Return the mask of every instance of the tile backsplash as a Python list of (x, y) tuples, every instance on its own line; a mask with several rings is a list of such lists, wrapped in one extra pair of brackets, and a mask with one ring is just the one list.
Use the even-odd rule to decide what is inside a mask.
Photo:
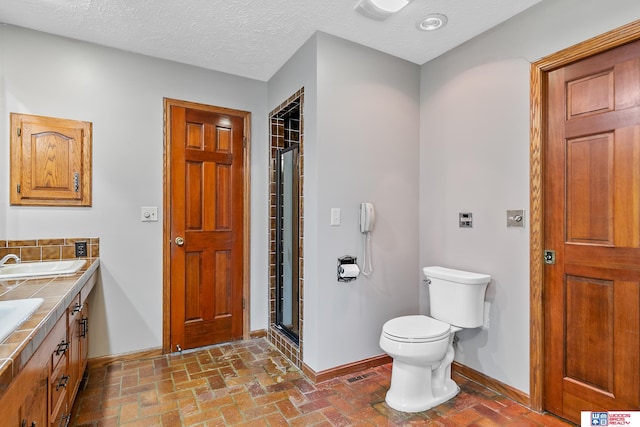
[(0, 240), (0, 259), (8, 254), (15, 254), (24, 262), (55, 260), (66, 259), (75, 259), (75, 242), (86, 241), (88, 256), (83, 258), (95, 258), (99, 257), (99, 238), (94, 237), (90, 238), (77, 237), (73, 238), (37, 239), (25, 240)]

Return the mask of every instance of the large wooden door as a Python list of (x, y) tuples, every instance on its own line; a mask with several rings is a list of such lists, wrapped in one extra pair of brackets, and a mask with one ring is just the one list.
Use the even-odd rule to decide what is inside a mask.
[(170, 325), (169, 351), (192, 348), (243, 338), (243, 295), (246, 258), (244, 245), (246, 240), (245, 219), (246, 194), (245, 165), (245, 120), (248, 114), (231, 110), (167, 101), (165, 105), (168, 134), (167, 152), (168, 170), (165, 212), (170, 216), (164, 221), (171, 228), (165, 235), (169, 249), (169, 290), (164, 297), (170, 299), (169, 309)]
[(640, 410), (640, 42), (634, 42), (583, 60), (548, 73), (547, 134), (545, 140), (544, 195), (544, 249), (555, 250), (555, 264), (546, 265), (544, 272), (544, 360), (545, 378), (544, 409), (580, 424), (580, 411)]

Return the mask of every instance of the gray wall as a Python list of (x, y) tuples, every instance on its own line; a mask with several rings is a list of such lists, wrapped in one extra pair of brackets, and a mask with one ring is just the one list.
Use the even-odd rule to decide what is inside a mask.
[[(252, 115), (251, 162), (252, 166), (251, 264), (251, 329), (265, 328), (267, 313), (267, 249), (266, 214), (268, 149), (267, 130), (267, 83), (93, 45), (6, 25), (0, 26), (0, 152), (9, 153), (9, 112), (16, 112), (82, 120), (93, 122), (93, 206), (89, 208), (17, 207), (8, 206), (9, 158), (4, 154), (0, 156), (0, 238), (7, 239), (88, 236), (100, 236), (102, 282), (92, 295), (91, 357), (160, 347), (162, 342), (162, 234), (163, 146), (163, 97), (167, 97), (250, 111)], [(140, 223), (140, 206), (159, 206), (160, 222)]]
[[(317, 150), (315, 159), (311, 159), (317, 169), (317, 191), (315, 204), (317, 243), (316, 276), (316, 282), (305, 282), (305, 310), (311, 305), (315, 315), (305, 319), (305, 326), (317, 331), (317, 339), (308, 346), (305, 338), (304, 361), (318, 371), (382, 354), (378, 342), (383, 323), (394, 316), (417, 313), (419, 275), (418, 260), (418, 228), (419, 82), (419, 66), (323, 33), (317, 33)], [(372, 248), (373, 274), (345, 284), (336, 281), (337, 258), (347, 254), (357, 256), (361, 269), (363, 265), (364, 240), (358, 225), (358, 209), (361, 202), (373, 202), (377, 214), (375, 228), (372, 233)], [(342, 222), (340, 226), (330, 226), (330, 208), (341, 208)], [(313, 299), (309, 302), (307, 291)]]
[[(640, 3), (634, 0), (592, 1), (578, 0), (545, 0), (533, 8), (421, 67), (420, 229), (420, 265), (441, 265), (491, 274), (494, 278), (487, 291), (487, 298), (491, 303), (489, 328), (460, 331), (456, 359), (468, 366), (525, 392), (529, 392), (529, 235), (528, 219), (529, 199), (529, 78), (530, 62), (617, 27), (640, 17)], [(527, 229), (506, 229), (506, 209), (527, 209)], [(471, 229), (458, 229), (457, 216), (460, 211), (473, 211), (475, 226)], [(421, 312), (428, 313), (428, 293), (425, 287), (420, 287)]]
[[(301, 87), (305, 86), (304, 231), (305, 244), (303, 362), (317, 372), (382, 354), (378, 341), (383, 323), (394, 316), (418, 312), (418, 285), (419, 281), (417, 228), (418, 220), (419, 66), (323, 33), (316, 33), (269, 82), (269, 105), (272, 109)], [(338, 282), (336, 278), (337, 258), (346, 255), (357, 256), (361, 269), (363, 260), (363, 235), (359, 232), (358, 207), (364, 201), (375, 203), (377, 223), (372, 235), (373, 274), (348, 283)], [(341, 226), (330, 226), (330, 208), (341, 208)]]

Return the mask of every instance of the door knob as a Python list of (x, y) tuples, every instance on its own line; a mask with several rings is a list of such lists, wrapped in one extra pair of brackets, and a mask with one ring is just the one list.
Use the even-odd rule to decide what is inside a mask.
[(181, 237), (176, 237), (175, 240), (176, 245), (181, 246), (185, 245), (184, 244), (184, 239)]

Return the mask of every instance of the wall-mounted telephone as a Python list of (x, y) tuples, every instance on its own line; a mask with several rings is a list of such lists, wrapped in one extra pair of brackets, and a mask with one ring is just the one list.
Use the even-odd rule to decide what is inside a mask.
[(373, 230), (375, 223), (375, 210), (372, 203), (360, 203), (360, 230), (364, 235), (364, 246), (363, 267), (361, 271), (363, 275), (368, 276), (372, 274), (373, 270), (371, 259), (371, 231)]
[(375, 223), (375, 211), (374, 207), (372, 203), (360, 203), (360, 231), (363, 233), (367, 233), (372, 231)]

